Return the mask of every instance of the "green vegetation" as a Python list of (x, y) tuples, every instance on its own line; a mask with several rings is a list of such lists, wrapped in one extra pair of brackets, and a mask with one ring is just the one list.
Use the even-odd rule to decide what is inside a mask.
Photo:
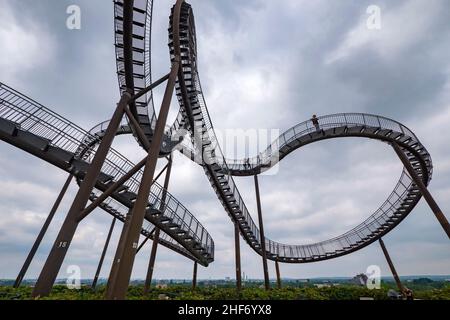
[[(128, 299), (133, 300), (155, 300), (162, 299), (185, 300), (229, 300), (233, 299), (254, 300), (358, 300), (362, 297), (370, 297), (376, 300), (388, 300), (387, 291), (392, 288), (392, 283), (382, 284), (381, 290), (369, 290), (363, 287), (352, 285), (343, 285), (319, 288), (311, 286), (295, 287), (288, 287), (281, 289), (273, 289), (269, 291), (256, 287), (244, 288), (239, 295), (233, 287), (214, 287), (200, 286), (194, 291), (187, 285), (175, 285), (162, 289), (153, 288), (147, 297), (142, 296), (142, 286), (138, 285), (129, 287)], [(83, 286), (80, 290), (72, 290), (68, 289), (64, 286), (55, 286), (50, 297), (42, 298), (48, 300), (99, 300), (103, 298), (105, 287), (101, 286), (95, 291), (88, 287)], [(450, 300), (450, 284), (444, 284), (438, 288), (429, 287), (431, 283), (422, 283), (416, 284), (412, 283), (409, 287), (414, 289), (413, 287), (417, 286), (414, 291), (414, 295), (416, 299), (439, 300)], [(30, 299), (32, 288), (26, 286), (16, 289), (9, 286), (0, 286), (0, 300), (21, 300)]]

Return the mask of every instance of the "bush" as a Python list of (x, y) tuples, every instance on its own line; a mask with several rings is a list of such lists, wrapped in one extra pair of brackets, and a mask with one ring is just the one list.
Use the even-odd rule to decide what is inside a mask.
[[(161, 299), (184, 300), (235, 300), (239, 299), (246, 300), (358, 300), (362, 297), (371, 297), (377, 300), (384, 300), (388, 298), (387, 293), (391, 286), (383, 284), (381, 290), (369, 290), (363, 287), (348, 285), (344, 285), (320, 288), (310, 287), (285, 287), (281, 289), (272, 289), (268, 291), (257, 287), (245, 287), (239, 294), (235, 288), (229, 287), (223, 287), (219, 288), (211, 287), (199, 287), (193, 291), (190, 286), (171, 286), (164, 289), (152, 288), (146, 296), (143, 295), (143, 285), (130, 286), (128, 293), (127, 298), (131, 300), (156, 300)], [(105, 287), (101, 286), (96, 290), (92, 290), (90, 287), (84, 286), (79, 290), (71, 290), (63, 286), (55, 286), (50, 296), (39, 298), (42, 300), (100, 300), (104, 298)], [(450, 287), (447, 283), (440, 288), (424, 289), (415, 289), (414, 294), (415, 298), (429, 300), (450, 300)], [(24, 286), (16, 289), (9, 286), (0, 286), (0, 300), (24, 300), (31, 299), (32, 288)]]

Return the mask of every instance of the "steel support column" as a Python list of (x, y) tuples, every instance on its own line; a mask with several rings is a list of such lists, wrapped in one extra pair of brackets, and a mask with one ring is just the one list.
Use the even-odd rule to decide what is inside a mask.
[[(125, 174), (118, 180), (112, 184), (109, 188), (100, 195), (88, 206), (83, 210), (78, 219), (78, 222), (82, 221), (86, 217), (96, 208), (115, 192), (116, 192), (118, 188), (122, 186), (135, 174), (144, 166), (147, 160), (148, 156), (147, 156), (137, 164), (129, 171)], [(165, 170), (167, 166), (165, 166), (153, 181), (156, 181)]]
[[(122, 232), (119, 239), (118, 244), (114, 258), (112, 262), (112, 265), (108, 280), (106, 287), (105, 294), (110, 291), (109, 287), (110, 288), (111, 279), (115, 278), (117, 275), (118, 268), (114, 268), (115, 264), (115, 261), (117, 261), (119, 253), (123, 252), (124, 241), (126, 234)], [(130, 224), (131, 218), (131, 208), (127, 213), (125, 220), (123, 224), (123, 229), (127, 229), (129, 224)]]
[(99, 263), (96, 271), (92, 285), (92, 289), (95, 289), (97, 284), (100, 273), (104, 260), (109, 244), (112, 233), (115, 225), (116, 219), (114, 216), (106, 239), (104, 246)]
[(439, 222), (446, 233), (450, 240), (450, 226), (449, 222), (427, 188), (425, 184), (421, 178), (417, 174), (409, 161), (407, 157), (401, 149), (396, 143), (393, 143), (392, 146), (410, 175), (413, 180), (418, 187), (422, 195), (425, 199)]
[[(160, 233), (160, 229), (157, 227), (155, 227), (155, 231), (152, 246), (147, 274), (144, 287), (144, 295), (148, 294), (151, 284), (157, 250)], [(164, 213), (164, 208), (169, 184), (172, 165), (172, 158), (170, 155), (165, 177), (163, 195), (162, 193), (160, 211)]]
[(145, 282), (143, 292), (144, 295), (148, 295), (151, 285), (153, 273), (157, 250), (160, 233), (160, 229), (156, 227), (153, 240), (152, 245), (149, 263)]
[[(136, 255), (139, 252), (148, 241), (150, 239), (150, 235), (154, 234), (156, 227), (154, 227), (150, 232), (150, 234), (146, 237), (145, 238), (139, 246), (136, 252)], [(167, 168), (168, 166), (168, 164), (166, 164), (166, 165), (160, 172), (154, 180), (154, 182), (158, 180), (158, 179)]]
[(281, 277), (280, 273), (279, 262), (277, 261), (275, 261), (275, 265), (277, 280), (277, 288), (280, 289), (281, 289), (282, 285), (281, 284)]
[(236, 273), (236, 287), (238, 291), (241, 291), (242, 287), (241, 267), (240, 246), (240, 235), (239, 226), (237, 222), (234, 223), (235, 243), (235, 253)]
[(119, 245), (115, 260), (111, 271), (111, 275), (109, 279), (108, 289), (104, 298), (112, 300), (125, 298), (130, 279), (140, 233), (144, 219), (151, 187), (162, 142), (165, 127), (178, 72), (179, 66), (179, 57), (177, 61), (173, 63), (156, 125), (153, 139), (150, 145), (149, 154), (144, 170), (137, 197), (131, 215), (129, 225), (124, 225), (122, 232), (124, 241), (123, 246)]
[(390, 269), (393, 275), (395, 281), (400, 292), (400, 293), (404, 294), (404, 288), (402, 284), (395, 268), (388, 252), (385, 246), (384, 242), (380, 237), (379, 242), (386, 259)]
[(16, 279), (14, 284), (14, 288), (18, 288), (22, 282), (23, 279), (33, 259), (35, 254), (37, 251), (44, 236), (63, 198), (73, 178), (72, 173), (67, 179), (56, 200), (51, 210), (34, 243), (20, 271)]
[(170, 73), (167, 74), (151, 84), (151, 85), (146, 88), (145, 88), (138, 93), (133, 96), (131, 100), (131, 102), (134, 102), (141, 97), (152, 90), (155, 87), (161, 84), (167, 80), (169, 79)]
[(194, 263), (193, 273), (192, 288), (194, 290), (195, 290), (197, 285), (197, 271), (198, 265), (196, 261)]
[(260, 234), (261, 252), (263, 263), (264, 279), (265, 289), (268, 290), (270, 289), (270, 282), (269, 278), (267, 260), (265, 244), (265, 238), (264, 231), (262, 214), (260, 198), (260, 193), (259, 189), (258, 176), (254, 174), (255, 189), (257, 204), (258, 215), (259, 227)]
[(83, 210), (78, 218), (78, 222), (80, 222), (86, 217), (102, 203), (110, 196), (115, 192), (116, 192), (118, 188), (122, 186), (135, 174), (143, 167), (146, 161), (146, 158), (144, 158), (128, 172), (122, 176), (115, 182), (105, 191), (100, 195), (88, 206)]
[(150, 237), (151, 234), (152, 235), (155, 231), (156, 227), (154, 227), (150, 232), (150, 234), (149, 236), (146, 236), (145, 238), (139, 246), (137, 250), (136, 249), (136, 254), (141, 250), (148, 241), (149, 239), (150, 241)]
[(127, 105), (131, 95), (125, 91), (118, 104), (92, 162), (87, 171), (63, 224), (37, 281), (32, 294), (33, 297), (42, 296), (47, 296), (50, 292), (63, 262), (78, 225), (78, 218), (80, 214), (84, 209), (100, 173), (102, 167), (117, 131), (124, 113), (124, 109)]

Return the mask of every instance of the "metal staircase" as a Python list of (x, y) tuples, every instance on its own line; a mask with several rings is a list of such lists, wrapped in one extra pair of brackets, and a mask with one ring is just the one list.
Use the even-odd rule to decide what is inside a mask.
[[(62, 169), (75, 175), (77, 179), (82, 180), (90, 162), (95, 154), (93, 149), (82, 158), (77, 156), (80, 146), (90, 134), (57, 114), (3, 84), (0, 84), (0, 139), (5, 141), (30, 153)], [(214, 258), (214, 243), (210, 235), (192, 214), (177, 200), (168, 191), (164, 203), (160, 203), (163, 189), (156, 181), (152, 186), (146, 213), (146, 220), (163, 231), (181, 245), (190, 256), (203, 265), (208, 265)], [(97, 191), (104, 191), (133, 167), (135, 165), (112, 148), (111, 148), (96, 184)], [(115, 208), (123, 218), (132, 207), (137, 195), (142, 170), (140, 170), (120, 189), (113, 194), (111, 198), (123, 205)], [(103, 205), (110, 214), (116, 215), (116, 212)], [(95, 199), (96, 195), (91, 195), (91, 202)], [(89, 139), (95, 141), (95, 136)], [(165, 241), (161, 244), (169, 244)], [(145, 230), (141, 233), (145, 234)]]

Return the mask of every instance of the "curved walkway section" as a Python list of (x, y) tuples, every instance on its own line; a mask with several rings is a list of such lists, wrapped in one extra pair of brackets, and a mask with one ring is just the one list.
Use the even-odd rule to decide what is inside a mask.
[[(153, 10), (153, 6), (154, 0), (139, 0), (124, 2), (124, 0), (114, 0), (115, 32), (116, 61), (119, 86), (122, 95), (129, 88), (136, 94), (145, 88), (151, 85), (152, 81), (151, 67), (151, 41)], [(152, 140), (157, 118), (154, 108), (152, 90), (130, 106), (131, 111), (140, 125), (148, 140)], [(171, 141), (170, 137), (180, 128), (184, 127), (185, 123), (184, 118), (180, 112), (176, 118), (172, 126), (168, 127), (164, 139), (167, 145), (172, 144), (176, 145), (179, 141)], [(132, 42), (124, 34), (124, 28), (127, 23), (132, 30)], [(131, 10), (126, 11), (132, 13), (127, 17), (124, 16), (124, 5), (130, 6)], [(130, 126), (134, 136), (142, 146), (142, 143), (134, 129)], [(167, 155), (170, 151), (166, 151), (162, 147), (162, 154)]]
[[(151, 84), (151, 32), (153, 1), (151, 0), (128, 1), (133, 7), (131, 11), (132, 17), (124, 17), (124, 0), (114, 0), (115, 34), (116, 62), (119, 85), (121, 93), (125, 92), (128, 88), (134, 91), (130, 94), (135, 94), (142, 90)], [(129, 107), (135, 116), (149, 140), (151, 140), (156, 122), (152, 93), (150, 92), (143, 96)], [(124, 21), (128, 20), (132, 22), (132, 39), (126, 39), (124, 35)]]

